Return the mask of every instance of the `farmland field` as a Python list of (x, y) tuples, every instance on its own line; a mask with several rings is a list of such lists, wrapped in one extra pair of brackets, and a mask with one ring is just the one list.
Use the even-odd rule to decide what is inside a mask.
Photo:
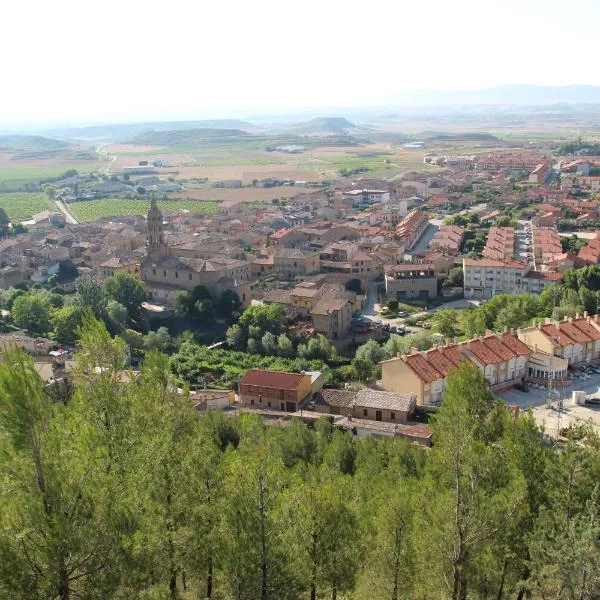
[[(70, 203), (68, 207), (73, 215), (80, 221), (92, 221), (104, 217), (114, 217), (128, 215), (141, 215), (147, 213), (149, 206), (149, 200), (111, 198), (107, 199), (85, 201)], [(211, 215), (217, 214), (219, 203), (212, 201), (190, 200), (160, 200), (156, 203), (163, 211), (179, 211), (184, 210)]]
[(0, 208), (4, 209), (11, 220), (18, 221), (29, 219), (32, 215), (56, 207), (49, 201), (44, 193), (20, 193), (0, 193)]

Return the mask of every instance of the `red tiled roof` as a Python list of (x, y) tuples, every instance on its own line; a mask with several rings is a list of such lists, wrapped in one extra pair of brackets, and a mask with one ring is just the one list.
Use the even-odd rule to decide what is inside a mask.
[(440, 373), (445, 377), (453, 370), (458, 366), (442, 353), (441, 349), (433, 349), (428, 351), (425, 355), (427, 361)]
[(466, 347), (478, 360), (482, 365), (496, 364), (502, 362), (502, 359), (481, 340), (471, 340), (466, 343)]
[(600, 339), (600, 332), (592, 325), (585, 319), (575, 319), (572, 324), (578, 329), (587, 335), (590, 339), (595, 341)]
[(506, 332), (501, 335), (501, 340), (504, 345), (512, 350), (515, 354), (523, 356), (527, 356), (531, 354), (531, 351), (527, 345), (520, 340), (514, 335), (510, 333)]
[(563, 332), (576, 343), (586, 343), (592, 340), (587, 334), (577, 327), (571, 322), (565, 321), (567, 322), (559, 322), (559, 328), (561, 332)]
[(305, 376), (304, 374), (281, 372), (262, 370), (256, 369), (247, 371), (240, 380), (240, 384), (244, 384), (278, 389), (291, 390), (296, 390)]
[(541, 329), (551, 341), (554, 347), (565, 347), (573, 344), (573, 340), (563, 331), (561, 331), (553, 324), (543, 325)]
[(509, 359), (515, 358), (516, 354), (513, 350), (506, 346), (497, 336), (493, 335), (488, 336), (484, 337), (483, 343), (498, 356), (504, 361), (511, 360)]
[(436, 369), (420, 354), (407, 355), (405, 362), (415, 373), (419, 377), (426, 382), (431, 382), (443, 378), (443, 375)]

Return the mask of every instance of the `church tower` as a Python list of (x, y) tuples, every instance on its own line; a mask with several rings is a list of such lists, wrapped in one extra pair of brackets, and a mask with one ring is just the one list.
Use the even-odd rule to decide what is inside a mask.
[(151, 205), (147, 215), (147, 242), (148, 252), (164, 251), (165, 245), (163, 219), (162, 213), (158, 207), (154, 195), (151, 200)]

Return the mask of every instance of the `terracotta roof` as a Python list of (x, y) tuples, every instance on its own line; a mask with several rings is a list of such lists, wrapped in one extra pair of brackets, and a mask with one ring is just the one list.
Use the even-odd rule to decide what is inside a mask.
[(405, 361), (408, 366), (413, 370), (418, 377), (426, 382), (431, 382), (443, 378), (443, 375), (428, 362), (421, 354), (417, 353), (406, 356)]
[(482, 365), (497, 364), (503, 361), (490, 347), (480, 340), (476, 339), (467, 342), (466, 347), (477, 359)]
[(559, 322), (559, 330), (564, 333), (576, 343), (587, 343), (593, 340), (584, 332), (573, 324), (572, 322), (567, 321), (565, 322)]
[(289, 390), (297, 390), (306, 375), (297, 373), (280, 372), (255, 369), (247, 371), (240, 380), (240, 384), (250, 385), (271, 388)]
[(483, 341), (485, 345), (504, 361), (511, 360), (509, 359), (515, 358), (516, 354), (512, 349), (507, 346), (495, 335), (488, 335), (490, 336), (485, 336)]
[(578, 329), (587, 335), (590, 339), (595, 341), (600, 339), (600, 332), (584, 318), (582, 319), (574, 319), (572, 324)]
[(454, 361), (449, 358), (441, 349), (434, 349), (427, 351), (426, 356), (427, 361), (439, 372), (445, 377), (452, 371), (457, 368), (457, 366)]
[(554, 347), (565, 347), (573, 344), (573, 340), (564, 332), (562, 332), (553, 324), (543, 325), (541, 329), (551, 341)]
[(561, 280), (562, 276), (561, 273), (534, 271), (530, 271), (525, 274), (525, 278), (530, 279), (546, 280), (557, 281)]
[(506, 332), (501, 335), (501, 340), (504, 345), (510, 349), (516, 354), (522, 356), (529, 356), (531, 353), (531, 351), (527, 345), (525, 344), (514, 335), (510, 333)]

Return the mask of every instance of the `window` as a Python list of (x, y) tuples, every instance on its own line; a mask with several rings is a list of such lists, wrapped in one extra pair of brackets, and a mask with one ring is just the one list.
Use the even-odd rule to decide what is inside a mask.
[(395, 420), (396, 416), (395, 412), (391, 412), (390, 415), (390, 420)]
[(179, 272), (175, 271), (175, 278), (178, 279), (178, 273)]
[(166, 270), (163, 270), (163, 277), (166, 277), (167, 275), (167, 274)]
[(268, 407), (271, 408), (271, 403), (269, 400), (268, 405)]
[(368, 411), (367, 409), (363, 409), (363, 415), (364, 417), (368, 416)]
[(252, 405), (254, 405), (254, 400), (255, 399), (251, 398), (250, 403)]
[(152, 273), (155, 277), (156, 273), (156, 269), (153, 269), (152, 272)]
[(281, 410), (285, 410), (285, 403), (283, 402), (280, 403), (280, 408)]
[(190, 282), (192, 279), (192, 275), (193, 274), (189, 273), (189, 278)]

